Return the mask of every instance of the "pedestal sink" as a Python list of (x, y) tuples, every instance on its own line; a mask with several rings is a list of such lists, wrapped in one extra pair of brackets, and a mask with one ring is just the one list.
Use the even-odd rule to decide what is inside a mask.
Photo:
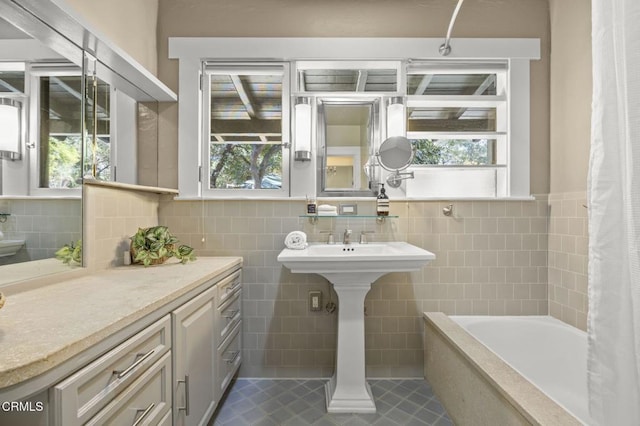
[(325, 387), (327, 406), (327, 411), (334, 413), (373, 413), (377, 410), (365, 375), (365, 352), (364, 299), (374, 281), (386, 273), (418, 270), (430, 260), (435, 259), (435, 254), (404, 242), (386, 242), (365, 244), (311, 244), (304, 250), (283, 249), (277, 259), (294, 273), (317, 273), (328, 279), (333, 285), (339, 300), (338, 329), (336, 365), (334, 374)]

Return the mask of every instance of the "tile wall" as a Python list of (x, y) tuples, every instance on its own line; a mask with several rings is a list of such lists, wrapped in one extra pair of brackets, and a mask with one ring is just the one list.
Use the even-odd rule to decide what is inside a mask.
[(549, 219), (549, 247), (548, 251), (549, 261), (549, 314), (581, 329), (586, 331), (588, 307), (588, 278), (587, 274), (588, 260), (588, 230), (586, 200), (586, 192), (576, 193), (558, 193), (549, 195), (550, 214)]
[(137, 231), (138, 227), (150, 227), (158, 224), (158, 209), (160, 196), (154, 193), (134, 191), (111, 187), (85, 184), (83, 188), (83, 194), (85, 213), (83, 249), (85, 256), (85, 266), (92, 270), (104, 269), (123, 264), (123, 252), (129, 250), (130, 237)]
[(0, 265), (43, 259), (53, 257), (56, 251), (65, 244), (78, 241), (81, 237), (82, 222), (81, 203), (80, 199), (2, 199), (0, 203), (0, 213), (10, 213), (5, 223), (0, 223), (0, 229), (3, 233), (5, 239), (20, 239), (25, 240), (25, 245), (16, 255), (8, 257), (0, 257)]
[[(391, 214), (400, 217), (387, 219), (384, 224), (377, 224), (375, 218), (323, 218), (315, 225), (300, 217), (305, 207), (303, 201), (176, 201), (165, 196), (160, 203), (159, 221), (170, 227), (183, 242), (194, 247), (199, 255), (238, 255), (244, 257), (244, 359), (240, 375), (247, 377), (329, 377), (333, 371), (336, 335), (336, 313), (309, 312), (307, 299), (309, 290), (322, 290), (324, 304), (336, 298), (326, 280), (314, 274), (293, 274), (276, 262), (287, 232), (304, 229), (311, 241), (320, 241), (328, 237), (321, 231), (334, 231), (338, 241), (346, 227), (352, 230), (356, 239), (361, 230), (375, 231), (372, 240), (404, 240), (434, 252), (438, 259), (417, 272), (389, 274), (374, 283), (366, 301), (366, 342), (367, 376), (372, 377), (421, 377), (423, 373), (422, 311), (440, 311), (450, 314), (528, 315), (548, 313), (547, 280), (547, 239), (548, 201), (544, 196), (532, 201), (470, 201), (453, 203), (454, 217), (445, 217), (441, 211), (449, 203), (435, 202), (391, 202)], [(358, 202), (359, 214), (373, 213), (373, 202)]]

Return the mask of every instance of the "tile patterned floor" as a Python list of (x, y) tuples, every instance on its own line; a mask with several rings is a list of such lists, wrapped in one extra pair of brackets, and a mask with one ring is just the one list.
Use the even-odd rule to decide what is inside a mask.
[(434, 395), (430, 386), (425, 380), (369, 380), (377, 407), (377, 414), (330, 414), (326, 412), (325, 401), (324, 380), (281, 380), (259, 379), (237, 379), (231, 387), (210, 424), (216, 426), (238, 426), (253, 425), (276, 426), (331, 425), (357, 426), (380, 425), (385, 426), (400, 425), (404, 426), (421, 425), (449, 426), (453, 425), (443, 407)]

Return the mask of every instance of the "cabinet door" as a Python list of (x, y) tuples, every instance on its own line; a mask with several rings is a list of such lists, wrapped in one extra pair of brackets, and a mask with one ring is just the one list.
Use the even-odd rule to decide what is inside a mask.
[(203, 293), (173, 312), (174, 336), (174, 415), (175, 425), (205, 425), (215, 410), (217, 402), (214, 368), (216, 355), (214, 319), (216, 312), (216, 305), (215, 300), (216, 288), (212, 287)]

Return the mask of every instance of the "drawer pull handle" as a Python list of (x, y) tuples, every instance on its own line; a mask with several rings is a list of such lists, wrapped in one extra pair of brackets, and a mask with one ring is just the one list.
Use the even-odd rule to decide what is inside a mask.
[(189, 375), (185, 375), (185, 376), (184, 380), (179, 380), (176, 382), (180, 383), (184, 383), (185, 387), (185, 406), (183, 407), (178, 407), (179, 412), (180, 411), (185, 411), (185, 416), (189, 416), (190, 412), (189, 397)]
[(241, 310), (230, 310), (228, 314), (224, 315), (224, 318), (228, 320), (230, 320), (234, 318), (240, 311)]
[(228, 364), (233, 364), (237, 359), (240, 355), (240, 351), (232, 351), (234, 352), (230, 352), (231, 356), (231, 358), (227, 358), (223, 360)]
[(142, 411), (143, 411), (141, 415), (136, 419), (132, 426), (138, 426), (147, 415), (152, 411), (155, 406), (155, 403), (151, 403), (144, 411), (142, 410), (137, 410), (137, 412)]
[(228, 293), (234, 291), (240, 284), (240, 282), (238, 281), (236, 282), (230, 283), (230, 285), (227, 285), (225, 288), (225, 292)]
[[(116, 374), (118, 379), (121, 379), (127, 375), (143, 362), (154, 354), (155, 350), (154, 348), (147, 353), (143, 355), (134, 362), (134, 363), (124, 370), (120, 371), (118, 370), (114, 370), (112, 374)], [(140, 354), (136, 355), (140, 357)]]

